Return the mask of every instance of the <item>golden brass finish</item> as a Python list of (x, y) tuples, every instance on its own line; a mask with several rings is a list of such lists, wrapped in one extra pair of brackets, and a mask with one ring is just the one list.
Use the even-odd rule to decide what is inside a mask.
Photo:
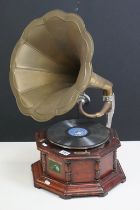
[[(91, 87), (100, 88), (104, 90), (104, 95), (112, 95), (112, 84), (108, 81), (94, 73), (92, 73), (92, 59), (94, 47), (92, 38), (86, 29), (83, 20), (77, 15), (72, 13), (68, 13), (58, 10), (54, 10), (37, 19), (33, 20), (25, 29), (21, 37), (15, 47), (12, 54), (10, 68), (10, 81), (11, 87), (16, 99), (18, 107), (22, 113), (31, 117), (38, 121), (46, 121), (58, 115), (62, 115), (72, 109), (77, 102), (79, 95), (83, 93), (86, 88)], [(108, 111), (108, 105), (112, 106), (110, 102), (106, 102), (100, 114), (96, 112), (95, 116), (97, 117), (102, 115)], [(87, 116), (87, 113), (83, 112), (82, 105), (80, 105), (81, 112)]]
[(93, 114), (88, 114), (88, 113), (84, 111), (83, 107), (83, 103), (81, 102), (80, 101), (79, 106), (80, 112), (87, 117), (91, 118), (102, 117), (105, 113), (109, 112), (110, 108), (111, 110), (112, 103), (110, 102), (105, 102), (102, 109), (100, 109), (102, 110)]
[(113, 84), (109, 81), (93, 72), (89, 83), (89, 87), (93, 87), (102, 89), (103, 91), (104, 89), (104, 95), (108, 96), (112, 96), (113, 92), (112, 94), (112, 88)]
[[(103, 90), (103, 94), (106, 96), (112, 96), (113, 92), (112, 94), (112, 88), (113, 84), (109, 81), (100, 76), (93, 72), (89, 83), (89, 87), (91, 87), (98, 88)], [(112, 102), (110, 101), (105, 101), (105, 102), (101, 110), (101, 111), (98, 112), (93, 114), (88, 114), (88, 113), (84, 111), (83, 106), (82, 100), (79, 104), (79, 108), (81, 113), (85, 115), (86, 117), (93, 118), (100, 117), (102, 116), (110, 110), (112, 106)]]

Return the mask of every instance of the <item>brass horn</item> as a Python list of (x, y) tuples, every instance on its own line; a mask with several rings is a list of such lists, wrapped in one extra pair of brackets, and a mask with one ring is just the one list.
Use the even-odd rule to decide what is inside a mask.
[(103, 90), (105, 101), (104, 105), (101, 111), (94, 114), (89, 114), (84, 111), (83, 106), (85, 102), (84, 100), (80, 100), (79, 104), (79, 108), (82, 113), (88, 117), (94, 118), (95, 117), (100, 117), (106, 113), (111, 109), (112, 83), (96, 74), (92, 70), (92, 62), (91, 64), (94, 48), (93, 41), (86, 29), (83, 20), (78, 15), (64, 12), (59, 10), (54, 10), (37, 19), (33, 20), (25, 29), (21, 37), (15, 47), (12, 54), (10, 69), (10, 84), (17, 101), (18, 107), (22, 113), (31, 117), (38, 121), (46, 121), (58, 115), (62, 115), (72, 109), (77, 102), (82, 93), (89, 87), (99, 88)]

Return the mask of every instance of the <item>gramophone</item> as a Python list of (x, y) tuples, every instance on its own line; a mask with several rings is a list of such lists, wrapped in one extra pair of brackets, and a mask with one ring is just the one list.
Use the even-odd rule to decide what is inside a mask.
[[(76, 14), (68, 13), (58, 10), (54, 10), (37, 19), (33, 20), (25, 29), (21, 37), (14, 48), (11, 59), (10, 72), (10, 84), (20, 110), (23, 114), (31, 117), (40, 122), (48, 121), (56, 116), (65, 114), (78, 104), (79, 110), (86, 118), (82, 119), (74, 119), (61, 121), (54, 124), (45, 131), (36, 132), (35, 136), (37, 147), (40, 152), (40, 160), (32, 164), (32, 169), (34, 182), (34, 186), (38, 188), (42, 188), (57, 194), (64, 199), (79, 196), (103, 196), (116, 185), (125, 181), (125, 176), (116, 155), (117, 149), (120, 145), (118, 136), (115, 130), (111, 128), (111, 123), (114, 111), (115, 101), (111, 82), (93, 72), (91, 60), (93, 55), (94, 47), (92, 38), (86, 29), (82, 18)], [(102, 109), (94, 114), (90, 114), (85, 111), (84, 105), (90, 101), (90, 97), (84, 92), (89, 87), (103, 89), (103, 98), (104, 104)], [(93, 119), (101, 117), (106, 114), (107, 116), (107, 125), (105, 126), (100, 123), (96, 124)]]

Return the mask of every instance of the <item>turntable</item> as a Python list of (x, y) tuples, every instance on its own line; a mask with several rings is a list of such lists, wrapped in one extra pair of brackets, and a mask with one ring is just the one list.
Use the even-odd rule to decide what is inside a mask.
[[(81, 17), (72, 13), (68, 13), (58, 10), (54, 10), (37, 19), (33, 20), (25, 29), (12, 54), (10, 69), (10, 82), (12, 90), (16, 98), (17, 104), (21, 112), (25, 115), (30, 116), (34, 119), (40, 122), (51, 120), (53, 117), (64, 114), (73, 108), (77, 103), (79, 107), (79, 111), (88, 118), (84, 119), (74, 119), (61, 121), (52, 125), (45, 131), (36, 132), (35, 137), (37, 147), (40, 152), (41, 156), (40, 160), (32, 164), (32, 169), (35, 187), (42, 188), (57, 194), (63, 198), (68, 198), (80, 196), (104, 196), (110, 190), (118, 184), (125, 181), (125, 176), (117, 158), (117, 148), (121, 145), (118, 136), (115, 130), (110, 128), (115, 107), (115, 97), (112, 91), (112, 83), (92, 71), (93, 41), (86, 29), (83, 21)], [(103, 98), (104, 104), (102, 109), (94, 114), (90, 114), (85, 111), (84, 107), (90, 100), (89, 96), (84, 92), (88, 88), (98, 88), (103, 90)], [(107, 116), (107, 125), (95, 124), (94, 118), (101, 117), (106, 114)]]

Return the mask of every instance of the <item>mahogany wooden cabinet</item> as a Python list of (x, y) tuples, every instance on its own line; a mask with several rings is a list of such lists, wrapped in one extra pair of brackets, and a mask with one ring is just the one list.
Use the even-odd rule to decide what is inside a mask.
[(125, 181), (126, 177), (121, 167), (116, 155), (117, 149), (120, 145), (120, 141), (115, 130), (110, 130), (110, 137), (109, 141), (105, 144), (97, 148), (84, 150), (70, 150), (59, 147), (53, 145), (47, 140), (47, 136), (46, 132), (40, 132), (36, 133), (36, 141), (38, 150), (40, 150), (40, 160), (32, 164), (32, 169), (34, 180), (34, 185), (38, 188), (42, 188), (57, 194), (65, 199), (78, 196), (104, 196), (110, 190), (118, 184)]

